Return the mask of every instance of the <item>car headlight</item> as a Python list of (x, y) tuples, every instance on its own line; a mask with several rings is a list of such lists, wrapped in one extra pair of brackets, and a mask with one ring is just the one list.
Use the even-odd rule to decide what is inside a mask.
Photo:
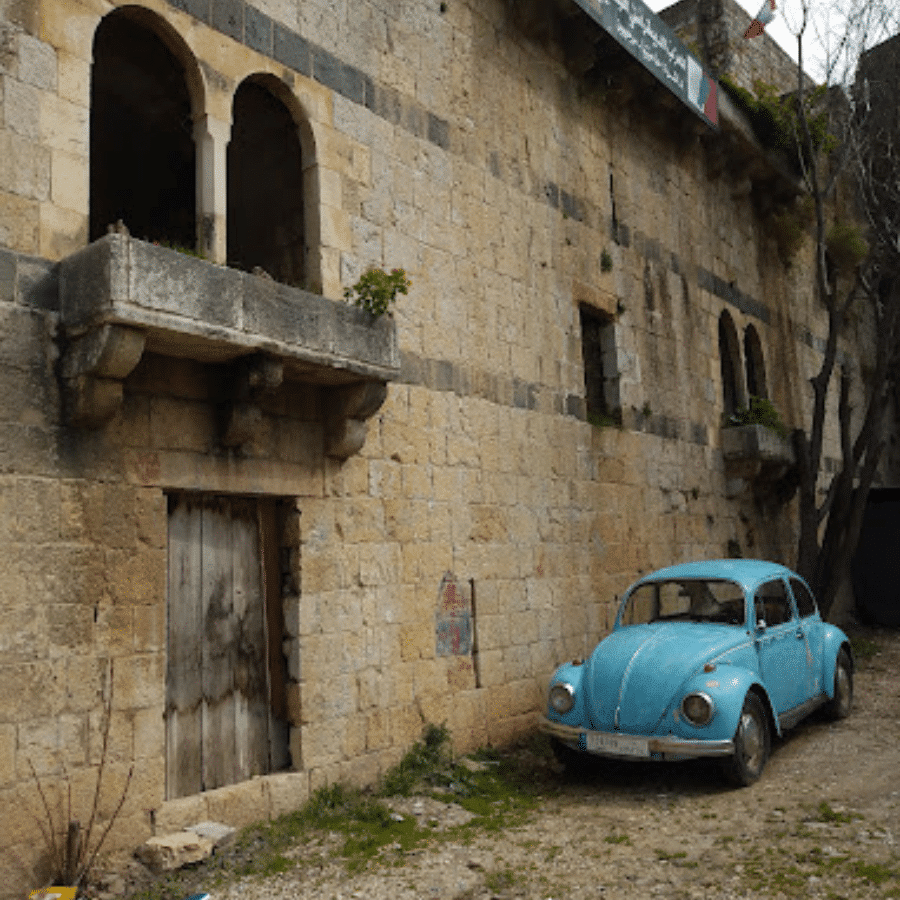
[(704, 726), (710, 722), (715, 712), (715, 706), (711, 697), (703, 692), (694, 692), (685, 696), (681, 704), (682, 715), (692, 724), (696, 726)]
[(575, 701), (574, 690), (568, 683), (562, 682), (553, 685), (550, 689), (549, 694), (549, 703), (553, 710), (560, 714), (564, 714), (570, 711), (574, 705)]

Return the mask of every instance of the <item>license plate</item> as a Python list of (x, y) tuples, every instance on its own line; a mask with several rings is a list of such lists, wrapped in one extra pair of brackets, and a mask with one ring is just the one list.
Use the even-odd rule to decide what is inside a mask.
[(644, 757), (649, 757), (649, 749), (648, 740), (643, 738), (592, 732), (586, 732), (586, 749), (591, 752), (605, 753), (625, 756)]

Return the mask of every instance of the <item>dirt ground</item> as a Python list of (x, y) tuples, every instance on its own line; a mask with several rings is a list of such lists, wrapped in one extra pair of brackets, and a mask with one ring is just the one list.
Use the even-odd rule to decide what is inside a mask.
[[(834, 724), (816, 714), (775, 744), (762, 780), (748, 789), (726, 788), (715, 765), (708, 762), (672, 764), (601, 763), (587, 777), (567, 779), (548, 758), (536, 754), (533, 763), (543, 799), (522, 823), (499, 833), (484, 832), (467, 843), (440, 842), (434, 849), (417, 849), (351, 876), (326, 841), (294, 851), (303, 864), (288, 872), (263, 879), (247, 879), (213, 891), (212, 900), (307, 898), (312, 900), (453, 898), (459, 900), (522, 898), (541, 900), (581, 897), (627, 900), (638, 897), (707, 898), (900, 898), (900, 632), (859, 632), (875, 654), (856, 663), (854, 711), (848, 719)], [(452, 818), (458, 811), (424, 798), (404, 800), (403, 812), (428, 810), (426, 815)]]

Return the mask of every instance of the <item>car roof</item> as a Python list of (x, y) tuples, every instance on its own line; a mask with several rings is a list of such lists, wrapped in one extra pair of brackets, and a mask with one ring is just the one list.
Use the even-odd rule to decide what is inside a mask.
[(793, 571), (780, 564), (762, 560), (750, 559), (718, 559), (712, 560), (689, 562), (666, 567), (642, 577), (637, 584), (649, 581), (684, 578), (713, 579), (726, 579), (738, 583), (746, 591), (767, 580), (779, 577), (798, 577)]

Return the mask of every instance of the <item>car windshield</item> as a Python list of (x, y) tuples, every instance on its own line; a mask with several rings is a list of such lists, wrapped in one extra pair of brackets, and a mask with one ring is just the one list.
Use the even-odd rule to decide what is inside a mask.
[(744, 625), (745, 607), (743, 589), (737, 584), (728, 580), (712, 579), (673, 579), (643, 583), (637, 586), (628, 597), (623, 608), (620, 621), (622, 625), (634, 625), (660, 621), (711, 622), (734, 625)]

